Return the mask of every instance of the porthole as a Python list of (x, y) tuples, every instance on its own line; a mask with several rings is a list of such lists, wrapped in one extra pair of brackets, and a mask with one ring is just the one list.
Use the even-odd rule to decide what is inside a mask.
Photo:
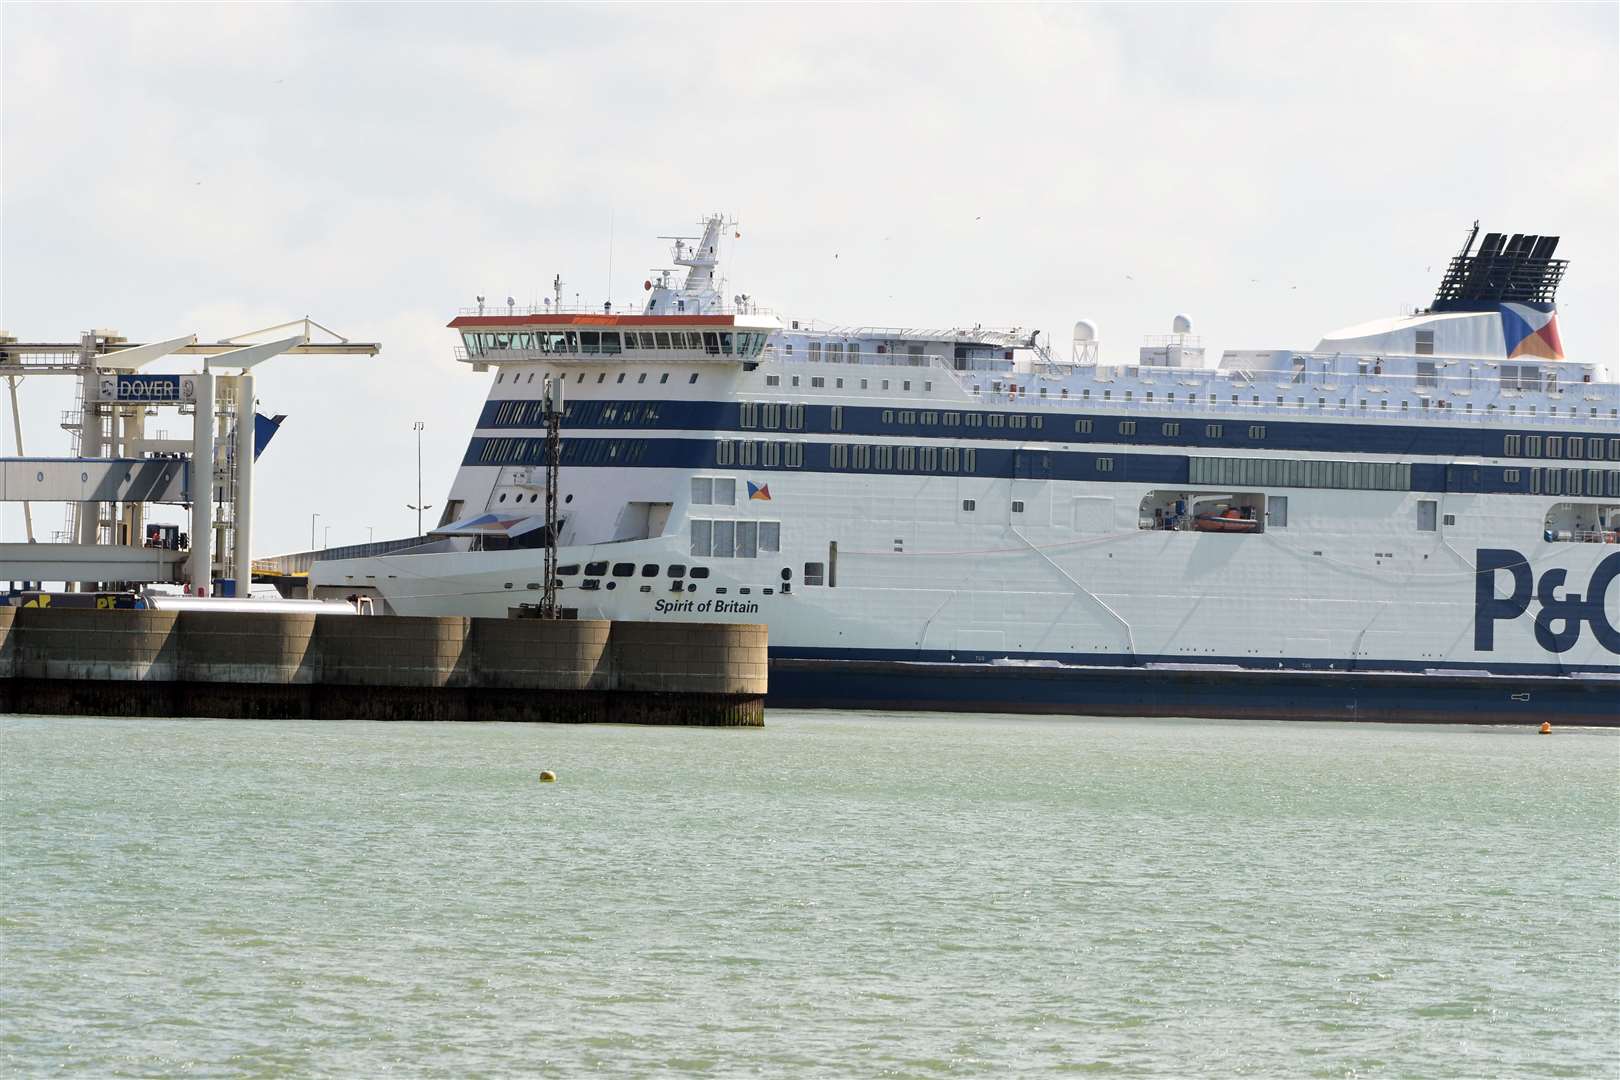
[(507, 499), (507, 495), (503, 492), (498, 498), (498, 503), (504, 503)]
[(564, 500), (564, 504), (571, 503), (574, 496), (570, 493), (565, 496)]

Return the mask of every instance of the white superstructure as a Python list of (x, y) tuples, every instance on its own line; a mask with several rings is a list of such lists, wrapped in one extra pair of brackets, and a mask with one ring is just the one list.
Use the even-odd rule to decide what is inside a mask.
[(1620, 674), (1620, 389), (1590, 364), (1564, 359), (1552, 300), (1565, 263), (1551, 257), (1556, 238), (1472, 234), (1428, 311), (1331, 332), (1312, 349), (1232, 350), (1210, 367), (1185, 315), (1127, 366), (1098, 364), (1098, 326), (1083, 320), (1061, 353), (1029, 331), (814, 326), (775, 319), (743, 296), (722, 297), (715, 272), (727, 223), (714, 216), (696, 241), (677, 240), (675, 262), (689, 271), (679, 288), (661, 273), (639, 314), (542, 310), (465, 313), (450, 323), (464, 338), (457, 355), (495, 380), (449, 496), (436, 550), (316, 565), (315, 585), (376, 594), (393, 613), (503, 615), (542, 589), (542, 389), (548, 376), (566, 382), (559, 536), (561, 601), (587, 618), (767, 621), (773, 657), (1014, 665), (1025, 661), (1093, 666), (1595, 675)]

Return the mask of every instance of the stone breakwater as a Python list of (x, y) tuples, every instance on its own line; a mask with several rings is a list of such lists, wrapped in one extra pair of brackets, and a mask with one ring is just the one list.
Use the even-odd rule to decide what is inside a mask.
[(0, 608), (0, 713), (190, 717), (514, 721), (761, 726), (767, 679), (767, 633), (764, 624), (662, 624), (596, 621), (182, 611), (178, 612)]

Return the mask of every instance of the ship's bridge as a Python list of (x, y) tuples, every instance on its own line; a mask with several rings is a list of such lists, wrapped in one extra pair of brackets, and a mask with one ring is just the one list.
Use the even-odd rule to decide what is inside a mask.
[(691, 315), (624, 315), (609, 313), (571, 313), (549, 310), (498, 314), (462, 314), (447, 324), (462, 334), (463, 346), (456, 348), (456, 359), (472, 364), (476, 371), (486, 371), (489, 366), (525, 363), (599, 363), (616, 359), (644, 363), (720, 362), (753, 366), (771, 336), (782, 328), (774, 316), (744, 312)]

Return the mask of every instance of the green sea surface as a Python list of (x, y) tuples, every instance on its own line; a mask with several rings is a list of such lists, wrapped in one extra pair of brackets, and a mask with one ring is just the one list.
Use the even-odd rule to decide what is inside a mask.
[(9, 1076), (809, 1076), (1620, 1077), (1620, 731), (1362, 725), (1051, 719), (771, 711), (765, 730), (0, 717), (0, 1073)]

